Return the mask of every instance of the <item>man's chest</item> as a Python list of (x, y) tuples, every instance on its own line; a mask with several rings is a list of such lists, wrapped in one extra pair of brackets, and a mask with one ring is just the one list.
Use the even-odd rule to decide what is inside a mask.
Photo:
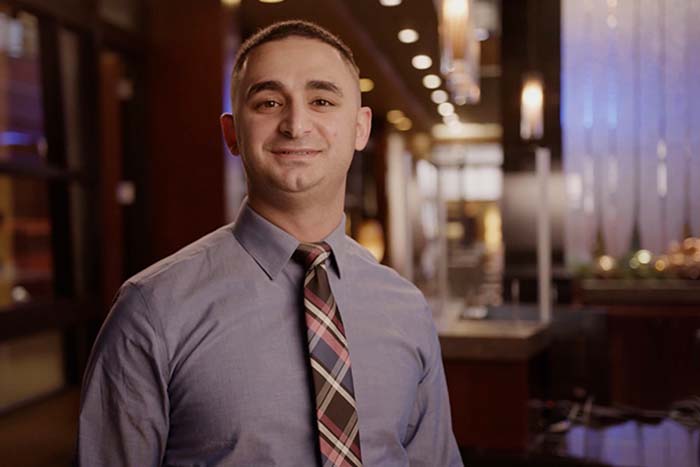
[[(169, 387), (171, 425), (169, 445), (195, 450), (211, 450), (223, 455), (258, 455), (244, 451), (253, 449), (273, 459), (288, 445), (295, 446), (294, 450), (313, 456), (314, 424), (305, 331), (300, 309), (296, 311), (285, 297), (268, 297), (257, 304), (257, 311), (243, 319), (222, 314), (207, 332), (192, 332), (186, 342), (180, 344)], [(341, 305), (348, 336), (361, 435), (364, 440), (369, 438), (403, 440), (415, 402), (421, 371), (414, 347), (399, 333), (386, 328), (391, 324), (370, 322), (349, 303)]]

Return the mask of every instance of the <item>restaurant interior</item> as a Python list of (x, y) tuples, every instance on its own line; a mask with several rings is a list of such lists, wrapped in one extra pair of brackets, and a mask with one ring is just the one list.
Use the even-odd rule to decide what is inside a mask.
[(419, 287), (429, 302), (440, 341), (455, 435), (466, 466), (625, 466), (700, 467), (700, 27), (700, 0), (69, 0), (0, 0), (0, 465), (11, 467), (68, 467), (74, 456), (81, 379), (95, 338), (121, 283), (142, 269), (236, 218), (247, 191), (242, 162), (229, 153), (220, 133), (219, 115), (230, 110), (230, 73), (239, 44), (261, 28), (278, 20), (299, 18), (316, 22), (340, 36), (352, 49), (359, 66), (363, 103), (374, 110), (368, 147), (355, 153), (348, 175), (345, 209), (348, 233), (382, 262)]

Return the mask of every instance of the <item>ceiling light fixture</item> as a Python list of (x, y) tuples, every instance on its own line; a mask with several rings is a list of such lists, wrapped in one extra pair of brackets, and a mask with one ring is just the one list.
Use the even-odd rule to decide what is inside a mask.
[(395, 125), (398, 130), (403, 131), (407, 131), (411, 129), (412, 127), (412, 121), (407, 117), (403, 117), (402, 119), (398, 121)]
[(422, 55), (417, 55), (412, 58), (412, 62), (413, 67), (419, 70), (424, 70), (430, 68), (432, 64), (432, 59), (427, 55), (420, 54)]
[(448, 101), (448, 96), (447, 92), (441, 89), (437, 89), (431, 93), (431, 100), (436, 104), (440, 104)]
[(447, 116), (453, 114), (454, 114), (454, 107), (451, 103), (447, 102), (440, 104), (437, 109), (439, 114), (443, 116)]
[(258, 0), (259, 2), (264, 3), (272, 4), (276, 3), (280, 3), (284, 1), (285, 0)]
[(395, 124), (403, 118), (405, 117), (404, 113), (400, 110), (398, 110), (394, 109), (387, 112), (387, 116), (386, 117), (389, 122), (393, 124)]
[(476, 103), (480, 100), (479, 70), (481, 47), (474, 30), (474, 0), (440, 0), (441, 5), (439, 13), (439, 31), (441, 51), (441, 71), (446, 79), (446, 85), (453, 97), (454, 102), (460, 105), (467, 103)]
[(439, 87), (440, 86), (442, 82), (439, 76), (438, 76), (434, 74), (429, 74), (424, 76), (423, 80), (423, 84), (426, 88), (431, 89), (435, 89)]
[(408, 44), (417, 42), (419, 38), (418, 32), (413, 29), (407, 28), (399, 31), (397, 36), (400, 42)]
[(402, 0), (379, 0), (379, 2), (382, 6), (391, 7), (400, 5), (402, 2)]
[(361, 92), (369, 92), (373, 90), (375, 85), (374, 84), (373, 80), (372, 80), (368, 78), (362, 78), (359, 80), (359, 84)]

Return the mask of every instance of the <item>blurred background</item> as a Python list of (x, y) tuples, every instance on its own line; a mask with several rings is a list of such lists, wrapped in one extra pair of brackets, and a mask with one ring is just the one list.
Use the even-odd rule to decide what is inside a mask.
[(218, 116), (229, 108), (228, 76), (240, 42), (271, 21), (304, 18), (328, 27), (352, 47), (361, 70), (363, 101), (375, 111), (370, 145), (355, 155), (348, 179), (346, 206), (348, 233), (422, 289), (430, 301), (441, 340), (455, 433), (467, 466), (523, 465), (700, 466), (700, 87), (700, 0), (71, 0), (0, 0), (0, 464), (9, 466), (70, 466), (75, 440), (79, 386), (92, 343), (120, 283), (138, 271), (234, 218), (246, 191), (241, 161), (228, 154), (219, 132)]

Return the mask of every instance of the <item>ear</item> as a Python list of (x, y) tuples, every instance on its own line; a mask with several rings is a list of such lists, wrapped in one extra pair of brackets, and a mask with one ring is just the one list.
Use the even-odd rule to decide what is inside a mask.
[(221, 114), (220, 121), (221, 127), (225, 142), (231, 153), (231, 154), (236, 156), (240, 154), (234, 126), (234, 122), (232, 114), (228, 113)]
[(364, 149), (368, 141), (371, 130), (372, 112), (369, 107), (362, 107), (358, 110), (356, 127), (355, 146), (355, 150), (360, 151)]

